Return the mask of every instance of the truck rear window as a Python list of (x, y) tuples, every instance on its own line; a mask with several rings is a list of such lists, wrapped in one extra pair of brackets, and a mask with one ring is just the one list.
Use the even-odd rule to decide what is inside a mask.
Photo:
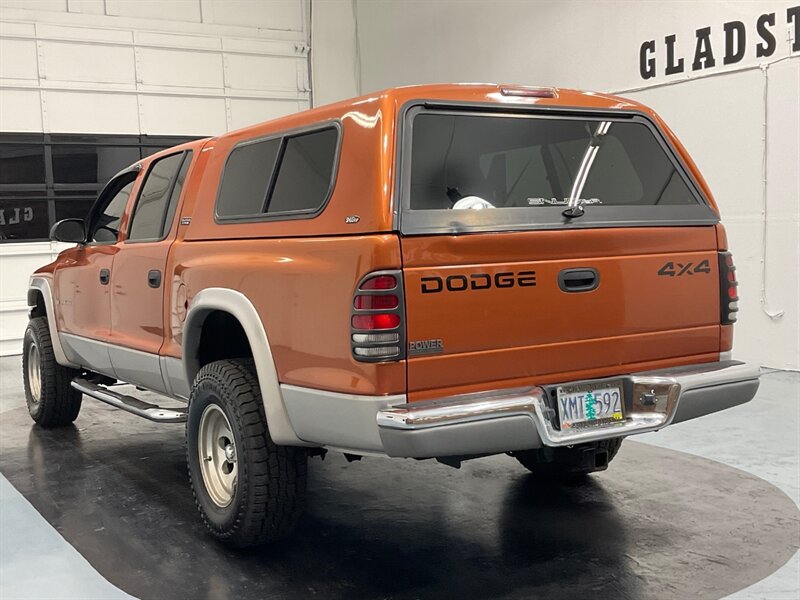
[(570, 221), (570, 226), (652, 225), (674, 220), (680, 222), (716, 219), (666, 144), (658, 138), (654, 126), (641, 118), (619, 117), (478, 114), (417, 109), (404, 133), (411, 138), (403, 149), (404, 231), (500, 230), (558, 226), (567, 223), (561, 212), (569, 205), (583, 204), (584, 216)]

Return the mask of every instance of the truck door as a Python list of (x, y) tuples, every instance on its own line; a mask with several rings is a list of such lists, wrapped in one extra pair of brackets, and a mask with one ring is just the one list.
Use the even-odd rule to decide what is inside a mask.
[(113, 260), (120, 247), (118, 239), (121, 223), (125, 209), (139, 173), (136, 168), (117, 176), (108, 183), (98, 198), (87, 220), (87, 243), (65, 251), (54, 274), (57, 327), (60, 333), (65, 352), (71, 361), (108, 375), (113, 376), (108, 349), (108, 342), (110, 335), (110, 283)]
[(170, 246), (174, 241), (177, 227), (174, 222), (178, 203), (192, 156), (192, 151), (181, 151), (152, 160), (147, 168), (135, 202), (126, 237), (114, 257), (111, 277), (110, 340), (112, 344), (109, 350), (114, 371), (119, 379), (157, 391), (166, 391), (161, 373), (158, 354), (164, 339), (165, 314), (164, 301), (164, 270)]

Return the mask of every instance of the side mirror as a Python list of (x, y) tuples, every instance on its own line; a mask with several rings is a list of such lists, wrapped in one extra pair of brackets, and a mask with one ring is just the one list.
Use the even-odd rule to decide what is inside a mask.
[(50, 232), (50, 239), (54, 241), (69, 243), (76, 243), (81, 244), (86, 242), (86, 229), (85, 222), (81, 219), (72, 218), (62, 220), (54, 224)]

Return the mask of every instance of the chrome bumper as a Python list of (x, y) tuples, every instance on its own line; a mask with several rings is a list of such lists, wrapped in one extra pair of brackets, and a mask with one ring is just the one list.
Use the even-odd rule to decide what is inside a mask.
[(551, 446), (565, 446), (658, 430), (671, 424), (695, 418), (747, 402), (754, 397), (759, 385), (759, 367), (732, 360), (638, 373), (606, 379), (622, 381), (626, 402), (625, 420), (594, 427), (562, 430), (558, 427), (556, 413), (548, 401), (548, 391), (552, 386), (522, 388), (463, 395), (437, 400), (411, 403), (378, 410), (377, 422), (383, 449), (389, 456), (423, 458), (458, 455), (489, 454)]

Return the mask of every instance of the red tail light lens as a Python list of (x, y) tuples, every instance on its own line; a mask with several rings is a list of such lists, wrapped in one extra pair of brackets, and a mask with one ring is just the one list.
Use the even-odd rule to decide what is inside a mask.
[(397, 295), (356, 295), (354, 303), (354, 307), (357, 309), (370, 310), (393, 309), (398, 307), (399, 301)]
[(354, 359), (364, 362), (381, 362), (401, 359), (405, 357), (404, 302), (401, 270), (387, 271), (369, 274), (360, 281), (354, 293), (351, 320), (351, 347)]
[(362, 330), (382, 330), (393, 329), (399, 326), (400, 322), (400, 315), (392, 314), (375, 314), (373, 315), (353, 315), (352, 320), (352, 328)]
[(720, 320), (721, 324), (731, 324), (736, 322), (738, 310), (738, 283), (736, 277), (734, 262), (731, 254), (727, 252), (719, 252), (720, 303)]
[(364, 290), (387, 290), (397, 288), (397, 278), (393, 275), (379, 275), (366, 280), (360, 284), (359, 289)]

